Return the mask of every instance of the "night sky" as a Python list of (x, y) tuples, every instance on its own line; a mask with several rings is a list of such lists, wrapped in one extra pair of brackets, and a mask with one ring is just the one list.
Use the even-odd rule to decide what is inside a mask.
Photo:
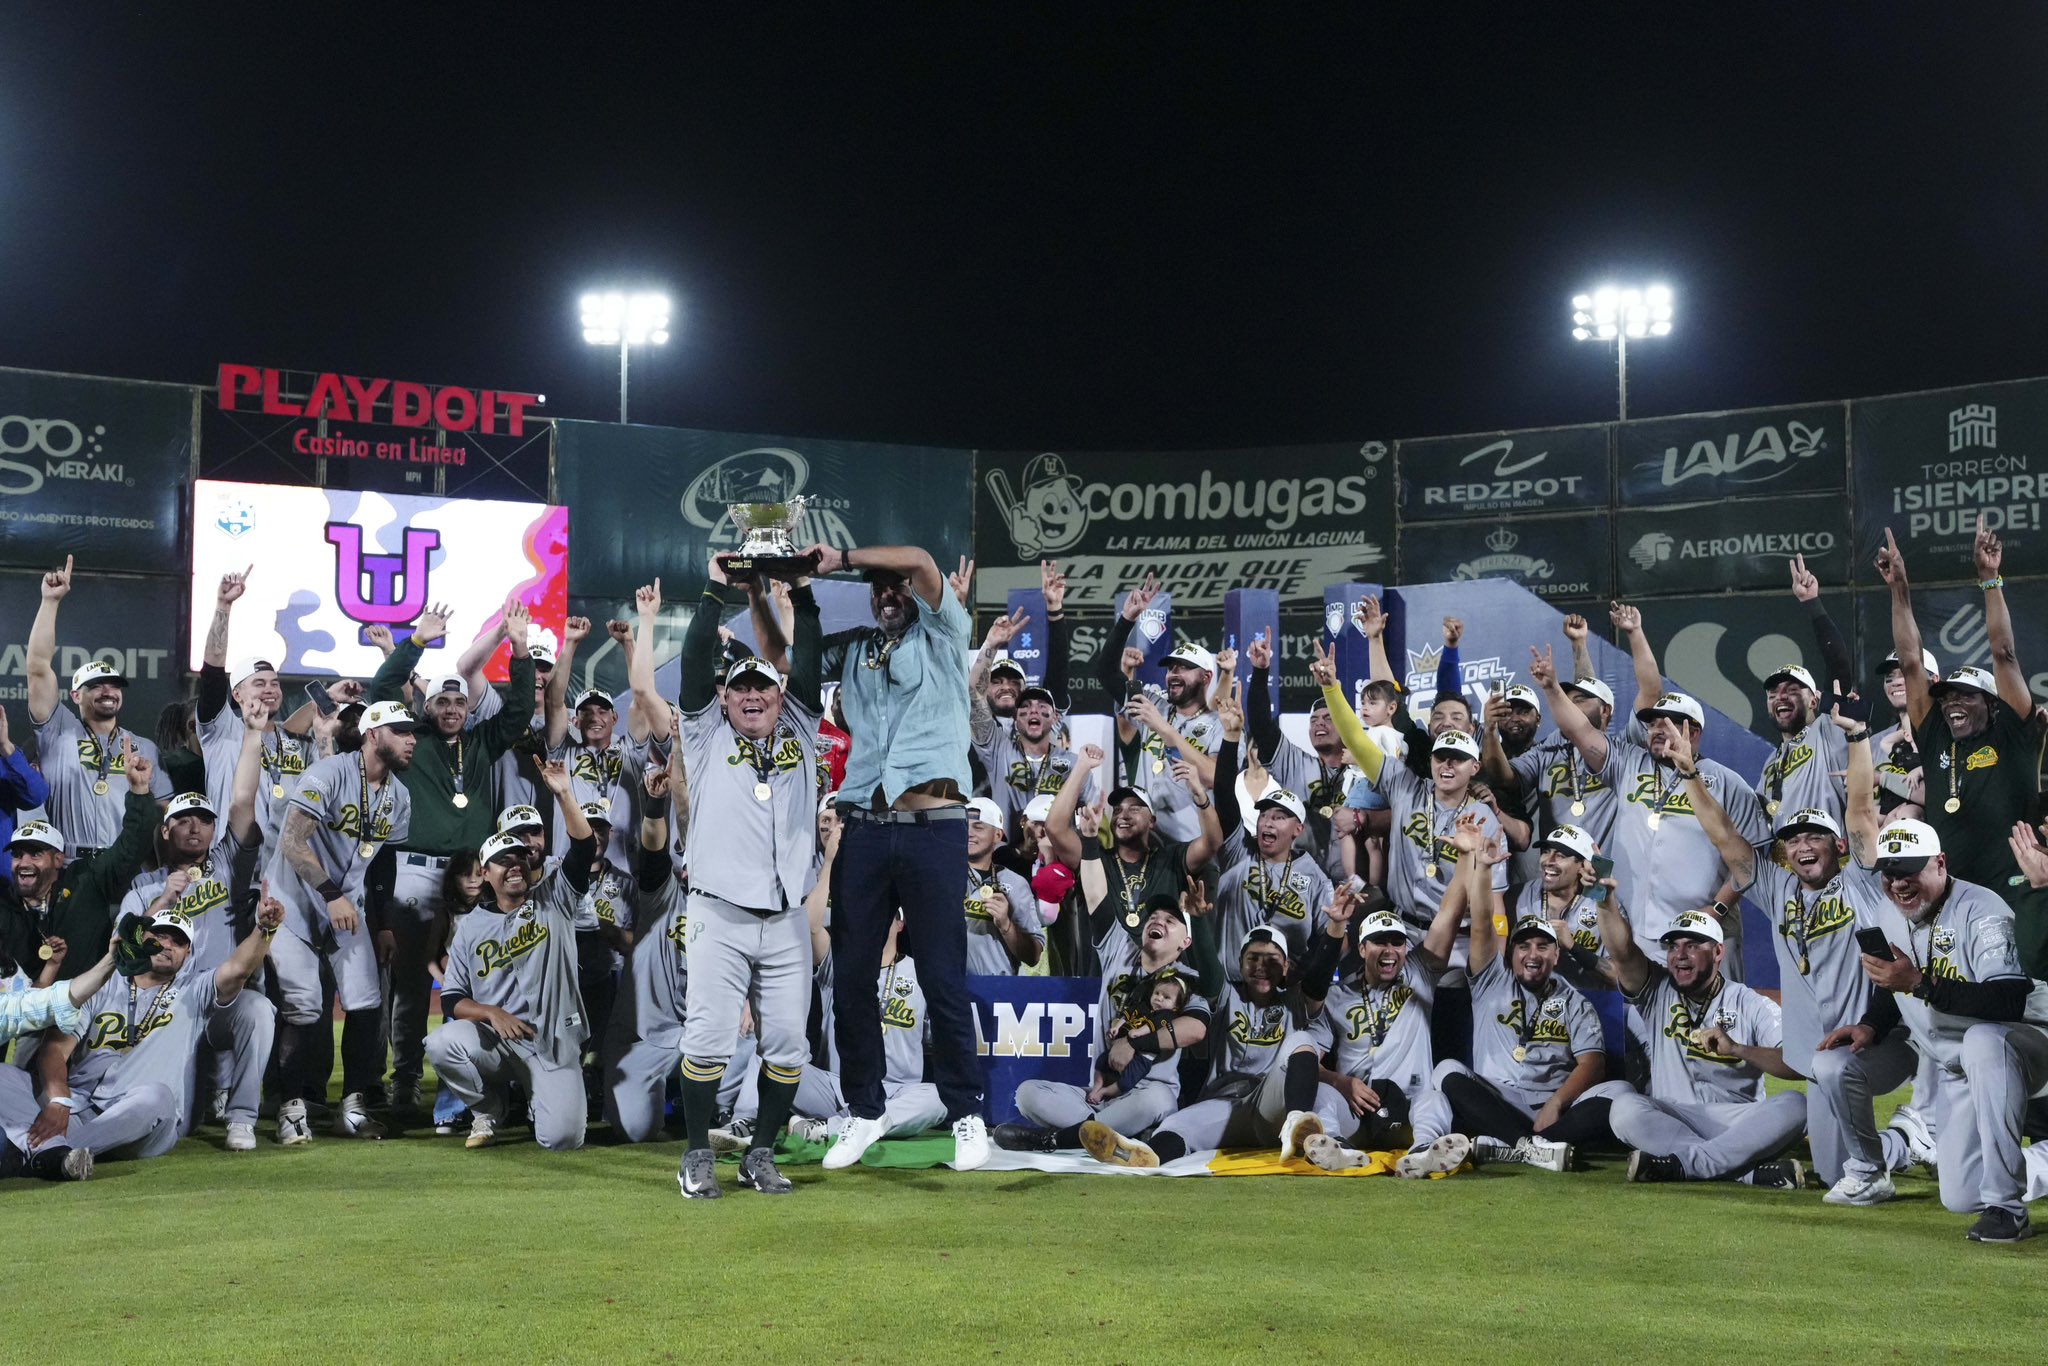
[(658, 284), (683, 304), (678, 341), (635, 365), (634, 417), (675, 426), (992, 447), (1208, 447), (1418, 435), (1612, 418), (1612, 351), (1569, 340), (1568, 297), (1608, 276), (1666, 280), (1677, 291), (1678, 331), (1631, 354), (1631, 409), (1639, 415), (1826, 399), (2048, 373), (2040, 253), (2048, 235), (2048, 5), (1721, 4), (1670, 6), (735, 5), (677, 8), (669, 18), (589, 18), (582, 7), (15, 4), (0, 9), (0, 364), (204, 384), (222, 360), (546, 392), (552, 416), (615, 417), (616, 356), (581, 343), (576, 298), (596, 283)]

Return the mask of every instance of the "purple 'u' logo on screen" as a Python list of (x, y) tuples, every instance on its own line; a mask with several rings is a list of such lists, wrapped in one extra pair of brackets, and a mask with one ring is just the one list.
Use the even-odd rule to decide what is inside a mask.
[(362, 553), (362, 528), (348, 523), (327, 523), (324, 538), (336, 548), (336, 600), (344, 614), (359, 624), (359, 643), (368, 644), (367, 628), (378, 623), (390, 627), (394, 640), (404, 640), (410, 633), (409, 624), (421, 614), (427, 602), (430, 553), (441, 544), (438, 530), (406, 528), (403, 533), (403, 554)]

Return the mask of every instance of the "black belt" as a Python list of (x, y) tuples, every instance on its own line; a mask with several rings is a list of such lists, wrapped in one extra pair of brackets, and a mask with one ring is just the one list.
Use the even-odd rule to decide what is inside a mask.
[(926, 825), (935, 821), (964, 820), (968, 814), (965, 804), (950, 804), (945, 806), (917, 809), (890, 809), (878, 811), (851, 805), (841, 805), (837, 808), (842, 819), (875, 824), (911, 824)]

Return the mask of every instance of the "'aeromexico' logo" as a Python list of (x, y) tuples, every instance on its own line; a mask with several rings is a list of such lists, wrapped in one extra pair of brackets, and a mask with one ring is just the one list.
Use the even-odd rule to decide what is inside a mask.
[(336, 550), (335, 581), (336, 601), (343, 614), (359, 624), (359, 643), (369, 644), (368, 627), (381, 624), (390, 628), (394, 639), (403, 639), (427, 605), (431, 554), (440, 544), (439, 530), (407, 527), (402, 534), (403, 553), (363, 553), (363, 528), (348, 523), (330, 522), (325, 527), (325, 538)]

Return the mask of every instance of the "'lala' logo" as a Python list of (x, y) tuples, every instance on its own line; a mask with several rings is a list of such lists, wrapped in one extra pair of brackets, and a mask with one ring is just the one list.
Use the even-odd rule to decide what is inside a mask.
[(426, 608), (431, 552), (441, 544), (439, 530), (407, 528), (403, 532), (403, 554), (363, 553), (361, 527), (345, 523), (328, 523), (324, 538), (336, 548), (336, 600), (344, 614), (361, 625), (360, 643), (368, 644), (367, 627), (381, 623), (391, 629), (394, 639), (404, 639), (410, 632), (408, 625)]

